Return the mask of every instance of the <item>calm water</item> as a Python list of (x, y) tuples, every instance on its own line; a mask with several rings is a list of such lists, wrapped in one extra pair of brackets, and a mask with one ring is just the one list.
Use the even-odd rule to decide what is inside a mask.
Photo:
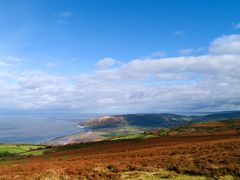
[(0, 143), (43, 143), (49, 140), (57, 137), (82, 131), (82, 129), (75, 127), (78, 123), (85, 120), (97, 115), (82, 114), (70, 113), (33, 113), (29, 114), (25, 113), (0, 113)]

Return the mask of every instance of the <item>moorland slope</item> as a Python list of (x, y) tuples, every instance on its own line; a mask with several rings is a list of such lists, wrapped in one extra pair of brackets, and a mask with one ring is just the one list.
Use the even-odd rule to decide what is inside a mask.
[[(240, 120), (224, 121), (205, 123), (197, 123), (177, 129), (173, 128), (169, 130), (170, 133), (164, 135), (158, 134), (150, 138), (139, 138), (131, 139), (108, 140), (97, 142), (92, 142), (53, 147), (40, 156), (27, 157), (20, 161), (11, 159), (7, 162), (0, 164), (0, 175), (1, 179), (59, 179), (162, 179), (166, 178), (175, 179), (207, 179), (211, 178), (220, 179), (235, 179), (240, 178), (240, 140), (239, 125)], [(199, 129), (193, 133), (189, 133), (189, 128)], [(207, 131), (215, 128), (214, 133)], [(179, 134), (170, 134), (176, 130)]]

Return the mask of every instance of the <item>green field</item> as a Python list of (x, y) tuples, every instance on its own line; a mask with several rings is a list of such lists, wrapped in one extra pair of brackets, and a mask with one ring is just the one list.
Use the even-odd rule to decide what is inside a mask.
[(113, 138), (126, 136), (130, 134), (138, 134), (142, 132), (140, 129), (133, 126), (124, 125), (122, 126), (121, 126), (117, 128), (108, 129), (104, 130), (104, 134), (100, 135), (105, 139), (109, 139), (112, 140)]
[(128, 134), (130, 135), (116, 137), (111, 139), (112, 140), (126, 140), (141, 139), (146, 139), (156, 137), (155, 135), (149, 134)]
[(48, 149), (46, 146), (40, 145), (35, 145), (19, 144), (0, 144), (0, 154), (7, 153), (13, 154), (28, 155), (40, 155)]

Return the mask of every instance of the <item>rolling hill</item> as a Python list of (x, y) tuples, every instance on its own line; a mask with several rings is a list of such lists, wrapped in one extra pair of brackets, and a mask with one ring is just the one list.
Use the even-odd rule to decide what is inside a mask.
[[(119, 115), (115, 115), (103, 116), (84, 121), (80, 124), (85, 130), (78, 133), (61, 137), (56, 138), (48, 142), (48, 144), (53, 145), (63, 145), (67, 144), (84, 142), (95, 141), (101, 141), (101, 140), (117, 138), (120, 136), (123, 136), (142, 133), (151, 129), (162, 128), (176, 128), (188, 125), (193, 123), (213, 121), (220, 120), (228, 119), (229, 120), (239, 118), (240, 120), (240, 112), (236, 111), (237, 112), (224, 112), (211, 114), (202, 116), (184, 115), (171, 114), (167, 113), (157, 114), (135, 114)], [(168, 130), (164, 129), (162, 133), (165, 134)]]
[(159, 127), (166, 128), (179, 126), (195, 122), (215, 121), (219, 120), (232, 119), (240, 118), (240, 111), (236, 111), (234, 112), (222, 112), (210, 114), (202, 116), (192, 116), (172, 114), (165, 113), (159, 114), (138, 114), (118, 115), (104, 116), (88, 120), (88, 121), (81, 123), (81, 125), (87, 128), (92, 129), (114, 128), (118, 127), (127, 126), (125, 125), (132, 126), (142, 128), (154, 128)]
[(31, 156), (17, 155), (9, 158), (0, 163), (0, 179), (12, 180), (13, 179), (36, 179), (43, 180), (54, 179), (58, 180), (87, 179), (96, 179), (103, 180), (108, 179), (125, 180), (131, 180), (140, 179), (145, 180), (150, 179), (154, 180), (163, 179), (187, 179), (191, 180), (200, 179), (204, 180), (211, 179), (220, 179), (224, 180), (235, 179), (239, 179), (240, 175), (239, 169), (240, 151), (240, 120), (231, 120), (204, 122), (185, 125), (177, 128), (169, 128), (168, 134), (164, 135), (157, 133), (153, 136), (146, 138), (149, 134), (145, 134), (127, 136), (112, 140), (107, 140), (96, 142), (91, 142), (63, 145), (65, 146), (57, 146), (50, 148), (41, 155), (35, 156)]

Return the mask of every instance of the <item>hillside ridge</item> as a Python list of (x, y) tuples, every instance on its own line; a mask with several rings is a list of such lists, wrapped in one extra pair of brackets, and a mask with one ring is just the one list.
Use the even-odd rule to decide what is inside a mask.
[(213, 121), (229, 119), (233, 119), (240, 118), (240, 111), (228, 111), (230, 112), (225, 112), (213, 113), (205, 115), (199, 116), (201, 115), (181, 115), (168, 113), (152, 114), (133, 114), (119, 115), (115, 115), (101, 116), (96, 118), (90, 119), (85, 122), (79, 124), (81, 125), (88, 128), (93, 129), (112, 128), (127, 125), (138, 127), (147, 128), (149, 128), (164, 127), (164, 128), (180, 126), (186, 124), (197, 122)]

